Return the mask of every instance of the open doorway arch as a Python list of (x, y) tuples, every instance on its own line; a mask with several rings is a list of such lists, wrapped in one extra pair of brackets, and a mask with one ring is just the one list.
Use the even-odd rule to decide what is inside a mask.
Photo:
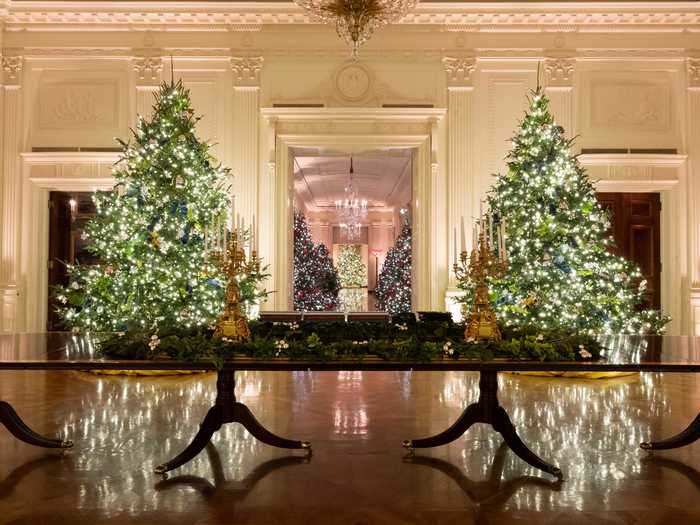
[(440, 169), (442, 143), (439, 139), (445, 114), (445, 109), (423, 108), (265, 108), (261, 110), (266, 125), (266, 148), (267, 173), (261, 177), (258, 208), (260, 212), (259, 236), (261, 254), (271, 263), (272, 275), (268, 288), (276, 292), (264, 308), (270, 310), (292, 310), (293, 206), (293, 171), (292, 158), (294, 149), (310, 148), (353, 154), (376, 150), (413, 149), (412, 197), (413, 231), (413, 305), (416, 310), (441, 309), (448, 278), (447, 259), (447, 244), (444, 238), (445, 221), (441, 214), (445, 212), (444, 170)]

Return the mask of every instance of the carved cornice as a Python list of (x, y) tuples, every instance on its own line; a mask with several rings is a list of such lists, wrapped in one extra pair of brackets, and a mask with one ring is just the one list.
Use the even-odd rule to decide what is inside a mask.
[[(0, 13), (0, 18), (11, 30), (27, 26), (53, 24), (63, 26), (98, 25), (102, 28), (112, 26), (130, 26), (139, 27), (171, 25), (200, 28), (205, 31), (215, 27), (231, 30), (256, 31), (258, 26), (269, 24), (302, 25), (315, 23), (299, 7), (289, 2), (148, 2), (148, 9), (139, 2), (97, 2), (37, 1), (30, 0), (12, 4)], [(684, 2), (662, 2), (658, 1), (611, 5), (595, 4), (589, 7), (580, 4), (530, 5), (511, 2), (491, 5), (440, 2), (420, 4), (397, 23), (408, 25), (435, 25), (446, 26), (448, 30), (467, 31), (512, 31), (516, 28), (538, 28), (568, 30), (580, 27), (605, 28), (613, 32), (656, 27), (666, 31), (675, 27), (680, 31), (690, 26), (700, 27), (700, 7)]]
[(258, 87), (260, 84), (260, 73), (264, 61), (263, 57), (231, 57), (231, 66), (233, 74), (233, 82), (235, 87)]
[(133, 67), (138, 79), (141, 84), (158, 84), (160, 81), (163, 68), (163, 62), (162, 57), (158, 56), (149, 55), (147, 56), (138, 56), (133, 59)]
[(3, 84), (10, 85), (16, 85), (20, 83), (23, 64), (23, 57), (19, 55), (4, 55), (2, 58), (2, 78)]
[(463, 58), (444, 57), (442, 61), (447, 77), (447, 81), (448, 87), (467, 87), (473, 85), (473, 74), (476, 69), (476, 59), (471, 57)]
[(686, 63), (687, 65), (687, 84), (689, 88), (700, 89), (700, 58), (688, 58)]
[(574, 58), (566, 58), (560, 57), (558, 58), (546, 58), (544, 63), (547, 86), (550, 87), (571, 87), (573, 84), (573, 78), (576, 62)]

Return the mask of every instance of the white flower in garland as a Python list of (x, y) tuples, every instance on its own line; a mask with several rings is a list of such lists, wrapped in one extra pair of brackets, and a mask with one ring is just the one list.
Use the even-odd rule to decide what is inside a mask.
[(584, 345), (579, 345), (579, 352), (578, 352), (581, 357), (585, 359), (588, 359), (592, 357), (592, 354), (587, 350), (586, 349)]
[(287, 349), (289, 348), (289, 344), (283, 339), (279, 340), (276, 340), (275, 345), (276, 351), (275, 355), (278, 356), (282, 353), (282, 351)]
[(452, 346), (452, 342), (450, 341), (446, 341), (443, 346), (443, 352), (445, 355), (452, 356), (454, 355), (454, 349)]
[(160, 340), (157, 334), (153, 334), (150, 338), (148, 345), (150, 350), (153, 351), (159, 346), (161, 341)]

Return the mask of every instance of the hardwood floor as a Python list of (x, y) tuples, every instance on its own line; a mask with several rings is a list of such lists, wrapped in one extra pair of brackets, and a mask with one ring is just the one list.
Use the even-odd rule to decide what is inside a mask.
[(668, 436), (682, 429), (700, 411), (700, 378), (692, 375), (646, 374), (610, 380), (588, 381), (501, 375), (500, 398), (526, 443), (544, 459), (562, 467), (566, 481), (561, 484), (531, 468), (501, 446), (501, 438), (486, 425), (475, 425), (463, 438), (445, 447), (416, 451), (415, 457), (406, 459), (401, 440), (427, 436), (446, 428), (476, 396), (477, 375), (460, 373), (354, 372), (239, 373), (237, 395), (270, 430), (289, 438), (313, 441), (313, 456), (268, 447), (252, 439), (239, 425), (224, 425), (205, 452), (164, 480), (151, 472), (156, 465), (178, 453), (191, 440), (214, 397), (215, 375), (162, 378), (99, 377), (80, 372), (0, 372), (0, 398), (10, 402), (34, 430), (47, 435), (59, 434), (75, 440), (75, 448), (65, 453), (31, 447), (14, 440), (5, 429), (0, 429), (0, 523), (15, 524), (147, 523), (208, 524), (213, 523), (333, 525), (398, 524), (631, 524), (700, 523), (700, 444), (650, 456), (638, 449), (639, 441)]

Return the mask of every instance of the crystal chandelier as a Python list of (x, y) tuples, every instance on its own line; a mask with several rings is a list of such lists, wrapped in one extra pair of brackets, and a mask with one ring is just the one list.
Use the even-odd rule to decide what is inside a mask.
[(359, 47), (370, 38), (377, 27), (391, 23), (399, 19), (415, 6), (419, 0), (294, 0), (297, 4), (305, 9), (314, 20), (326, 23), (335, 24), (338, 35), (352, 46), (352, 58), (357, 60)]
[(367, 214), (367, 200), (359, 198), (359, 192), (353, 180), (354, 171), (353, 164), (353, 159), (351, 156), (350, 161), (350, 168), (348, 180), (344, 188), (344, 198), (335, 200), (335, 206), (336, 212), (342, 221), (341, 226), (345, 230), (348, 240), (356, 239), (360, 237), (362, 225), (362, 220), (366, 218)]

